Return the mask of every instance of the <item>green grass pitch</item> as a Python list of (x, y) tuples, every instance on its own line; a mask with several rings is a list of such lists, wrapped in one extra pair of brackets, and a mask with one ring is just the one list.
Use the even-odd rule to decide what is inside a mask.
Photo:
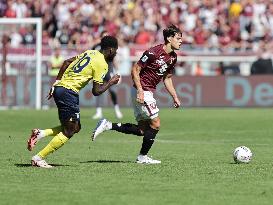
[[(107, 132), (98, 137), (95, 142), (91, 142), (90, 133), (97, 123), (90, 118), (95, 109), (81, 109), (82, 131), (76, 135), (62, 148), (48, 157), (47, 162), (56, 166), (53, 170), (30, 167), (30, 158), (47, 144), (52, 137), (45, 138), (37, 144), (33, 152), (29, 152), (26, 148), (26, 142), (32, 128), (48, 128), (58, 124), (57, 109), (52, 109), (44, 111), (24, 110), (16, 110), (0, 111), (0, 204), (37, 204), (41, 205), (58, 204), (101, 205), (99, 204), (136, 205), (152, 204), (161, 205), (194, 205), (217, 205), (244, 204), (251, 205), (272, 204), (273, 196), (273, 109), (181, 109), (177, 110), (171, 109), (160, 109), (161, 128), (156, 141), (150, 153), (154, 158), (162, 160), (162, 165), (141, 165), (134, 163), (142, 141), (140, 137), (113, 132)], [(250, 164), (234, 164), (232, 157), (232, 152), (234, 148), (241, 145), (248, 146), (255, 155)], [(125, 117), (121, 122), (134, 122), (132, 109), (123, 109)], [(115, 121), (113, 109), (104, 109), (105, 115), (111, 120)]]

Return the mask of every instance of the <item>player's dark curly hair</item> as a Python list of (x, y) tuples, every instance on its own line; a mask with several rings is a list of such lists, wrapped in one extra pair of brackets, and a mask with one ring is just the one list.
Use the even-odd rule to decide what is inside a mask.
[(118, 42), (117, 38), (116, 38), (113, 36), (107, 36), (109, 35), (105, 36), (101, 39), (101, 49), (104, 50), (108, 48), (118, 48)]
[(181, 34), (182, 36), (182, 33), (180, 29), (174, 25), (173, 24), (169, 26), (163, 30), (163, 34), (165, 43), (169, 42), (168, 41), (167, 37), (168, 38), (169, 37), (173, 37), (177, 34)]

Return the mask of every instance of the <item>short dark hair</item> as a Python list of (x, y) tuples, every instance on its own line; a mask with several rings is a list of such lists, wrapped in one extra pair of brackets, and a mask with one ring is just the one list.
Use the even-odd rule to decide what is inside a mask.
[(108, 48), (118, 48), (118, 42), (117, 38), (116, 38), (113, 36), (107, 36), (109, 35), (105, 36), (101, 39), (101, 49), (104, 50)]
[(100, 38), (102, 38), (108, 34), (109, 33), (105, 30), (103, 30), (100, 34)]
[(173, 37), (177, 34), (181, 34), (182, 36), (182, 33), (180, 29), (174, 25), (173, 24), (169, 26), (163, 30), (163, 34), (165, 43), (168, 42), (167, 38), (169, 37)]

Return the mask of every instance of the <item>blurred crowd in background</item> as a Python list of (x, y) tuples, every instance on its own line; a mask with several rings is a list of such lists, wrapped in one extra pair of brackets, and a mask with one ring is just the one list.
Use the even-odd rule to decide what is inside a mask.
[[(88, 49), (99, 42), (101, 33), (105, 31), (119, 39), (119, 47), (117, 59), (119, 68), (122, 75), (129, 75), (133, 56), (138, 54), (132, 54), (132, 50), (138, 49), (143, 50), (157, 43), (163, 42), (162, 30), (171, 23), (180, 27), (183, 32), (183, 43), (182, 52), (186, 55), (256, 55), (258, 60), (262, 58), (261, 62), (251, 64), (226, 62), (211, 63), (203, 62), (184, 63), (179, 61), (176, 71), (178, 75), (207, 75), (230, 74), (241, 74), (245, 75), (261, 73), (273, 73), (272, 59), (273, 47), (273, 0), (144, 0), (0, 0), (0, 17), (12, 18), (41, 17), (43, 21), (42, 41), (44, 54), (45, 47), (53, 56), (50, 61), (57, 69), (65, 56), (71, 55), (70, 50), (76, 49), (77, 51)], [(10, 39), (9, 47), (24, 49), (35, 44), (36, 30), (34, 26), (29, 24), (20, 24), (20, 25), (4, 27), (0, 24), (0, 33), (7, 32)]]
[[(223, 52), (245, 51), (248, 50), (255, 51), (261, 47), (267, 47), (272, 48), (273, 42), (273, 5), (272, 0), (185, 0), (74, 0), (0, 0), (0, 17), (16, 18), (31, 17), (42, 17), (43, 21), (43, 44), (52, 46), (85, 47), (87, 48), (95, 44), (99, 41), (100, 33), (105, 30), (112, 35), (116, 35), (122, 44), (152, 45), (163, 40), (162, 37), (162, 29), (171, 23), (179, 26), (183, 31), (184, 43), (188, 49), (215, 50), (219, 50)], [(17, 47), (21, 44), (33, 44), (35, 41), (34, 29), (30, 26), (26, 26), (14, 31), (11, 35), (11, 46)]]

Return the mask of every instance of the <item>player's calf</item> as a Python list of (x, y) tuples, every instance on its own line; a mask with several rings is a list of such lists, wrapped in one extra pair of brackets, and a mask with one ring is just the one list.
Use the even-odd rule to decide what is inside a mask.
[(144, 133), (143, 141), (142, 146), (140, 152), (141, 155), (147, 155), (147, 154), (151, 148), (154, 142), (154, 140), (158, 132), (158, 130), (154, 129), (150, 127), (150, 128), (145, 130)]

